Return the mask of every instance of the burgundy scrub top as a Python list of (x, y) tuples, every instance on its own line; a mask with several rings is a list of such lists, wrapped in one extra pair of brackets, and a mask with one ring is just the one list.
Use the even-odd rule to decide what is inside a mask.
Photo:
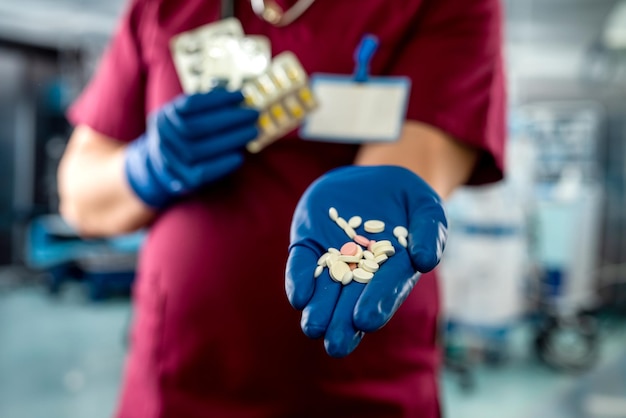
[[(439, 416), (436, 335), (439, 304), (435, 275), (424, 275), (392, 320), (382, 330), (368, 335), (352, 354), (340, 360), (328, 357), (321, 341), (307, 339), (299, 328), (300, 314), (289, 306), (283, 287), (291, 216), (300, 195), (311, 182), (329, 169), (352, 163), (356, 147), (299, 140), (295, 132), (248, 158), (242, 168), (232, 175), (171, 207), (156, 219), (142, 250), (134, 292), (134, 317), (131, 342), (117, 414), (118, 418), (283, 417), (405, 417), (434, 418)], [(236, 14), (248, 34), (262, 34), (270, 38), (274, 55), (286, 50), (295, 52), (308, 72), (350, 74), (353, 70), (353, 51), (365, 33), (377, 34), (380, 44), (371, 64), (372, 75), (407, 75), (413, 80), (407, 118), (426, 122), (483, 151), (470, 183), (482, 183), (501, 179), (505, 117), (501, 48), (501, 9), (497, 0), (367, 0), (317, 0), (296, 22), (278, 29), (255, 17), (248, 0), (236, 2)], [(218, 19), (220, 4), (218, 0), (134, 0), (128, 7), (92, 81), (67, 113), (72, 123), (86, 125), (116, 140), (131, 141), (144, 131), (146, 115), (181, 92), (169, 50), (171, 36)]]

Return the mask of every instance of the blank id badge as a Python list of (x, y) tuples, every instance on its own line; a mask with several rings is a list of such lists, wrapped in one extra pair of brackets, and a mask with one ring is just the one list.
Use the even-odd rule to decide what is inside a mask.
[(310, 81), (312, 91), (318, 102), (318, 108), (307, 117), (300, 130), (300, 135), (303, 139), (316, 141), (350, 143), (391, 142), (398, 140), (405, 120), (408, 100), (411, 85), (409, 77), (369, 77), (364, 81), (358, 81), (349, 75), (313, 74)]

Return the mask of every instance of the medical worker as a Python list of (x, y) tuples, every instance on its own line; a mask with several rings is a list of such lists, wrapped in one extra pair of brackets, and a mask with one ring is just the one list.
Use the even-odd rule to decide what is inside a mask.
[[(91, 81), (67, 113), (75, 127), (59, 169), (60, 212), (85, 236), (107, 236), (149, 226), (149, 234), (141, 252), (134, 291), (134, 317), (131, 340), (116, 417), (120, 418), (281, 417), (439, 417), (437, 327), (439, 304), (436, 278), (432, 272), (445, 245), (446, 223), (442, 201), (461, 185), (491, 182), (501, 179), (505, 113), (502, 59), (501, 6), (497, 0), (313, 1), (303, 10), (303, 0), (264, 1), (260, 5), (291, 18), (272, 23), (247, 0), (234, 1), (234, 10), (246, 33), (268, 36), (274, 54), (292, 50), (308, 73), (351, 75), (354, 69), (353, 53), (365, 33), (374, 34), (380, 42), (369, 69), (373, 76), (408, 76), (412, 82), (401, 136), (396, 142), (364, 144), (320, 142), (300, 139), (296, 130), (256, 154), (247, 153), (244, 145), (256, 136), (258, 112), (243, 105), (240, 91), (215, 90), (206, 94), (183, 95), (170, 50), (171, 37), (220, 19), (221, 4), (215, 0), (131, 0)], [(396, 275), (374, 295), (357, 282), (345, 286), (313, 280), (311, 260), (325, 250), (328, 229), (309, 227), (326, 223), (334, 197), (346, 215), (383, 216), (410, 229), (408, 250), (387, 261)]]

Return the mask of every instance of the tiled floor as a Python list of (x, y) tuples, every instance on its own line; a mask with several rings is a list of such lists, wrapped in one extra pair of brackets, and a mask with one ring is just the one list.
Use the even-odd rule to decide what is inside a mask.
[(117, 392), (124, 352), (123, 334), (130, 315), (129, 302), (121, 300), (97, 304), (87, 303), (78, 289), (72, 289), (58, 298), (51, 298), (40, 286), (12, 291), (0, 296), (0, 418), (105, 418), (111, 416)]
[[(127, 299), (120, 299), (97, 303), (87, 302), (81, 288), (75, 285), (67, 287), (59, 297), (51, 297), (40, 285), (0, 291), (0, 418), (109, 418), (113, 412), (124, 356), (124, 338), (131, 312)], [(472, 375), (476, 384), (474, 390), (468, 392), (461, 389), (456, 375), (448, 372), (443, 373), (442, 386), (444, 409), (448, 418), (486, 418), (495, 417), (518, 418), (626, 418), (626, 324), (603, 331), (601, 363), (592, 372), (579, 376), (569, 376), (553, 372), (536, 363), (529, 355), (524, 332), (517, 335), (510, 363), (500, 368), (477, 367)]]
[(566, 374), (549, 369), (537, 361), (529, 348), (531, 344), (529, 332), (522, 328), (513, 337), (514, 343), (510, 361), (503, 366), (498, 368), (482, 366), (475, 369), (471, 375), (476, 387), (470, 391), (463, 390), (459, 384), (458, 376), (446, 370), (442, 383), (442, 389), (447, 418), (486, 418), (495, 417), (518, 418), (626, 418), (626, 323), (617, 323), (611, 319), (611, 323), (604, 321), (601, 330), (600, 357), (594, 368), (586, 372), (577, 374)]

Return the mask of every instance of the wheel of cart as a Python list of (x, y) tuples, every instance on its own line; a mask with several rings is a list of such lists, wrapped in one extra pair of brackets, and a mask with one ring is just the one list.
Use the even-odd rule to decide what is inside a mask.
[(581, 313), (570, 317), (546, 316), (540, 323), (537, 329), (534, 341), (536, 354), (541, 361), (548, 366), (558, 371), (571, 372), (579, 372), (587, 370), (595, 364), (599, 355), (599, 335), (597, 322), (593, 316)]

